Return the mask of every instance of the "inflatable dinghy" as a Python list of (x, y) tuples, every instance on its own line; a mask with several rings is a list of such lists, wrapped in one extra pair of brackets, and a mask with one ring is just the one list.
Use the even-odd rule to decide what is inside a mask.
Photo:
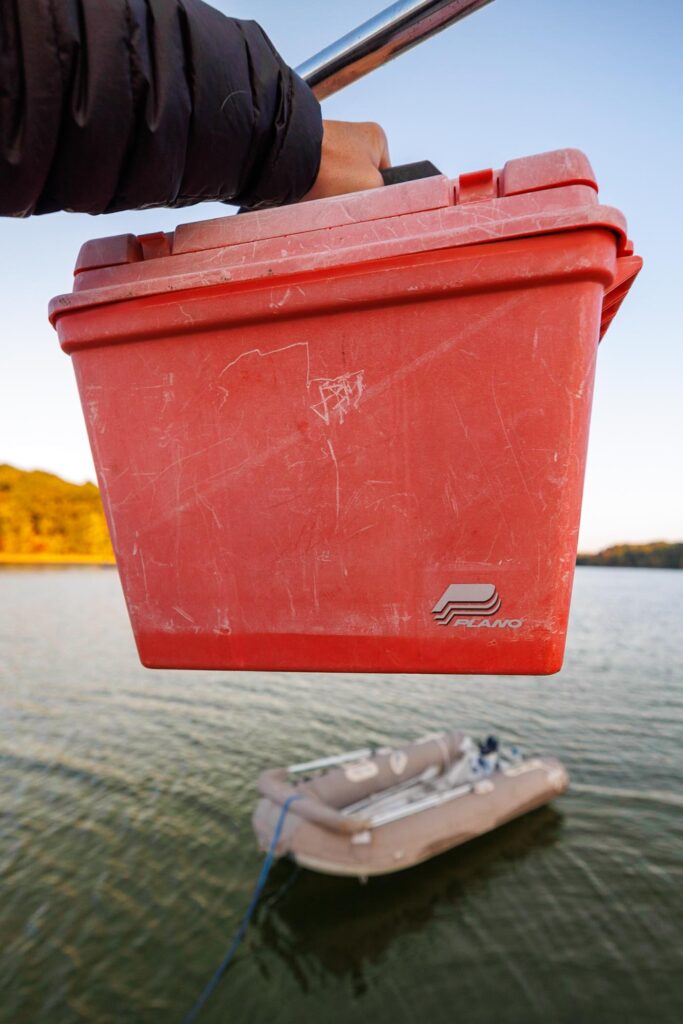
[(359, 750), (264, 772), (257, 783), (261, 795), (252, 820), (261, 849), (269, 849), (283, 805), (293, 796), (274, 855), (291, 857), (301, 866), (330, 875), (366, 877), (404, 870), (487, 832), (548, 802), (566, 790), (569, 778), (560, 761), (549, 757), (523, 758), (516, 748), (502, 748), (494, 736), (480, 744), (462, 732), (450, 732), (426, 737), (401, 747)]

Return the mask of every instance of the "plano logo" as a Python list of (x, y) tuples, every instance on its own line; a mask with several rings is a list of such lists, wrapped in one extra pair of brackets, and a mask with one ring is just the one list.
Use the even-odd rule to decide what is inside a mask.
[(435, 622), (441, 625), (451, 625), (455, 627), (476, 628), (503, 628), (518, 629), (523, 625), (523, 619), (492, 619), (501, 607), (501, 599), (494, 584), (450, 584), (432, 610)]

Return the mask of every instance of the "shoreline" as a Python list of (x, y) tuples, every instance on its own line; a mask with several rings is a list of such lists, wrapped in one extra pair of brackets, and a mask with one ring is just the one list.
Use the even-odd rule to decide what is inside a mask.
[[(0, 552), (0, 568), (23, 567), (74, 567), (117, 568), (115, 560), (92, 555), (66, 554), (11, 554)], [(576, 564), (576, 568), (597, 568), (660, 569), (674, 571), (683, 567), (640, 564), (622, 564), (606, 561), (589, 561), (587, 557), (579, 555)]]
[(0, 552), (0, 567), (5, 566), (92, 566), (106, 568), (116, 568), (115, 560), (92, 555), (66, 554), (14, 554)]

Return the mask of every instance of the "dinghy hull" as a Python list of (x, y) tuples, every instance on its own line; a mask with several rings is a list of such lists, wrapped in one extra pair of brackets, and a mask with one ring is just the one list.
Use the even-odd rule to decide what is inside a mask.
[[(373, 813), (372, 807), (349, 813), (347, 794), (339, 811), (333, 805), (334, 799), (320, 800), (312, 789), (310, 780), (293, 785), (288, 783), (285, 769), (264, 773), (260, 781), (262, 797), (255, 810), (253, 823), (261, 848), (269, 848), (284, 799), (298, 789), (302, 798), (291, 805), (276, 851), (277, 856), (290, 855), (300, 866), (329, 875), (367, 877), (405, 870), (488, 832), (553, 800), (568, 788), (568, 775), (561, 763), (553, 757), (537, 757), (504, 767), (470, 784), (438, 789), (427, 782), (423, 795), (418, 791), (405, 806)], [(342, 787), (347, 785), (349, 770), (335, 769)], [(380, 789), (376, 796), (380, 801), (384, 796)], [(327, 788), (334, 790), (335, 778)], [(395, 758), (402, 751), (392, 751)]]

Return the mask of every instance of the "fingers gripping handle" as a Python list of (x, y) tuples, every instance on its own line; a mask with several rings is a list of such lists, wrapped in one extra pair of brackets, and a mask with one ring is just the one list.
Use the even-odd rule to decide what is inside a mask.
[[(443, 173), (430, 161), (426, 160), (396, 166), (388, 168), (382, 170), (381, 173), (385, 186), (392, 185), (439, 175)], [(242, 207), (237, 212), (240, 214), (251, 212), (246, 208)]]

